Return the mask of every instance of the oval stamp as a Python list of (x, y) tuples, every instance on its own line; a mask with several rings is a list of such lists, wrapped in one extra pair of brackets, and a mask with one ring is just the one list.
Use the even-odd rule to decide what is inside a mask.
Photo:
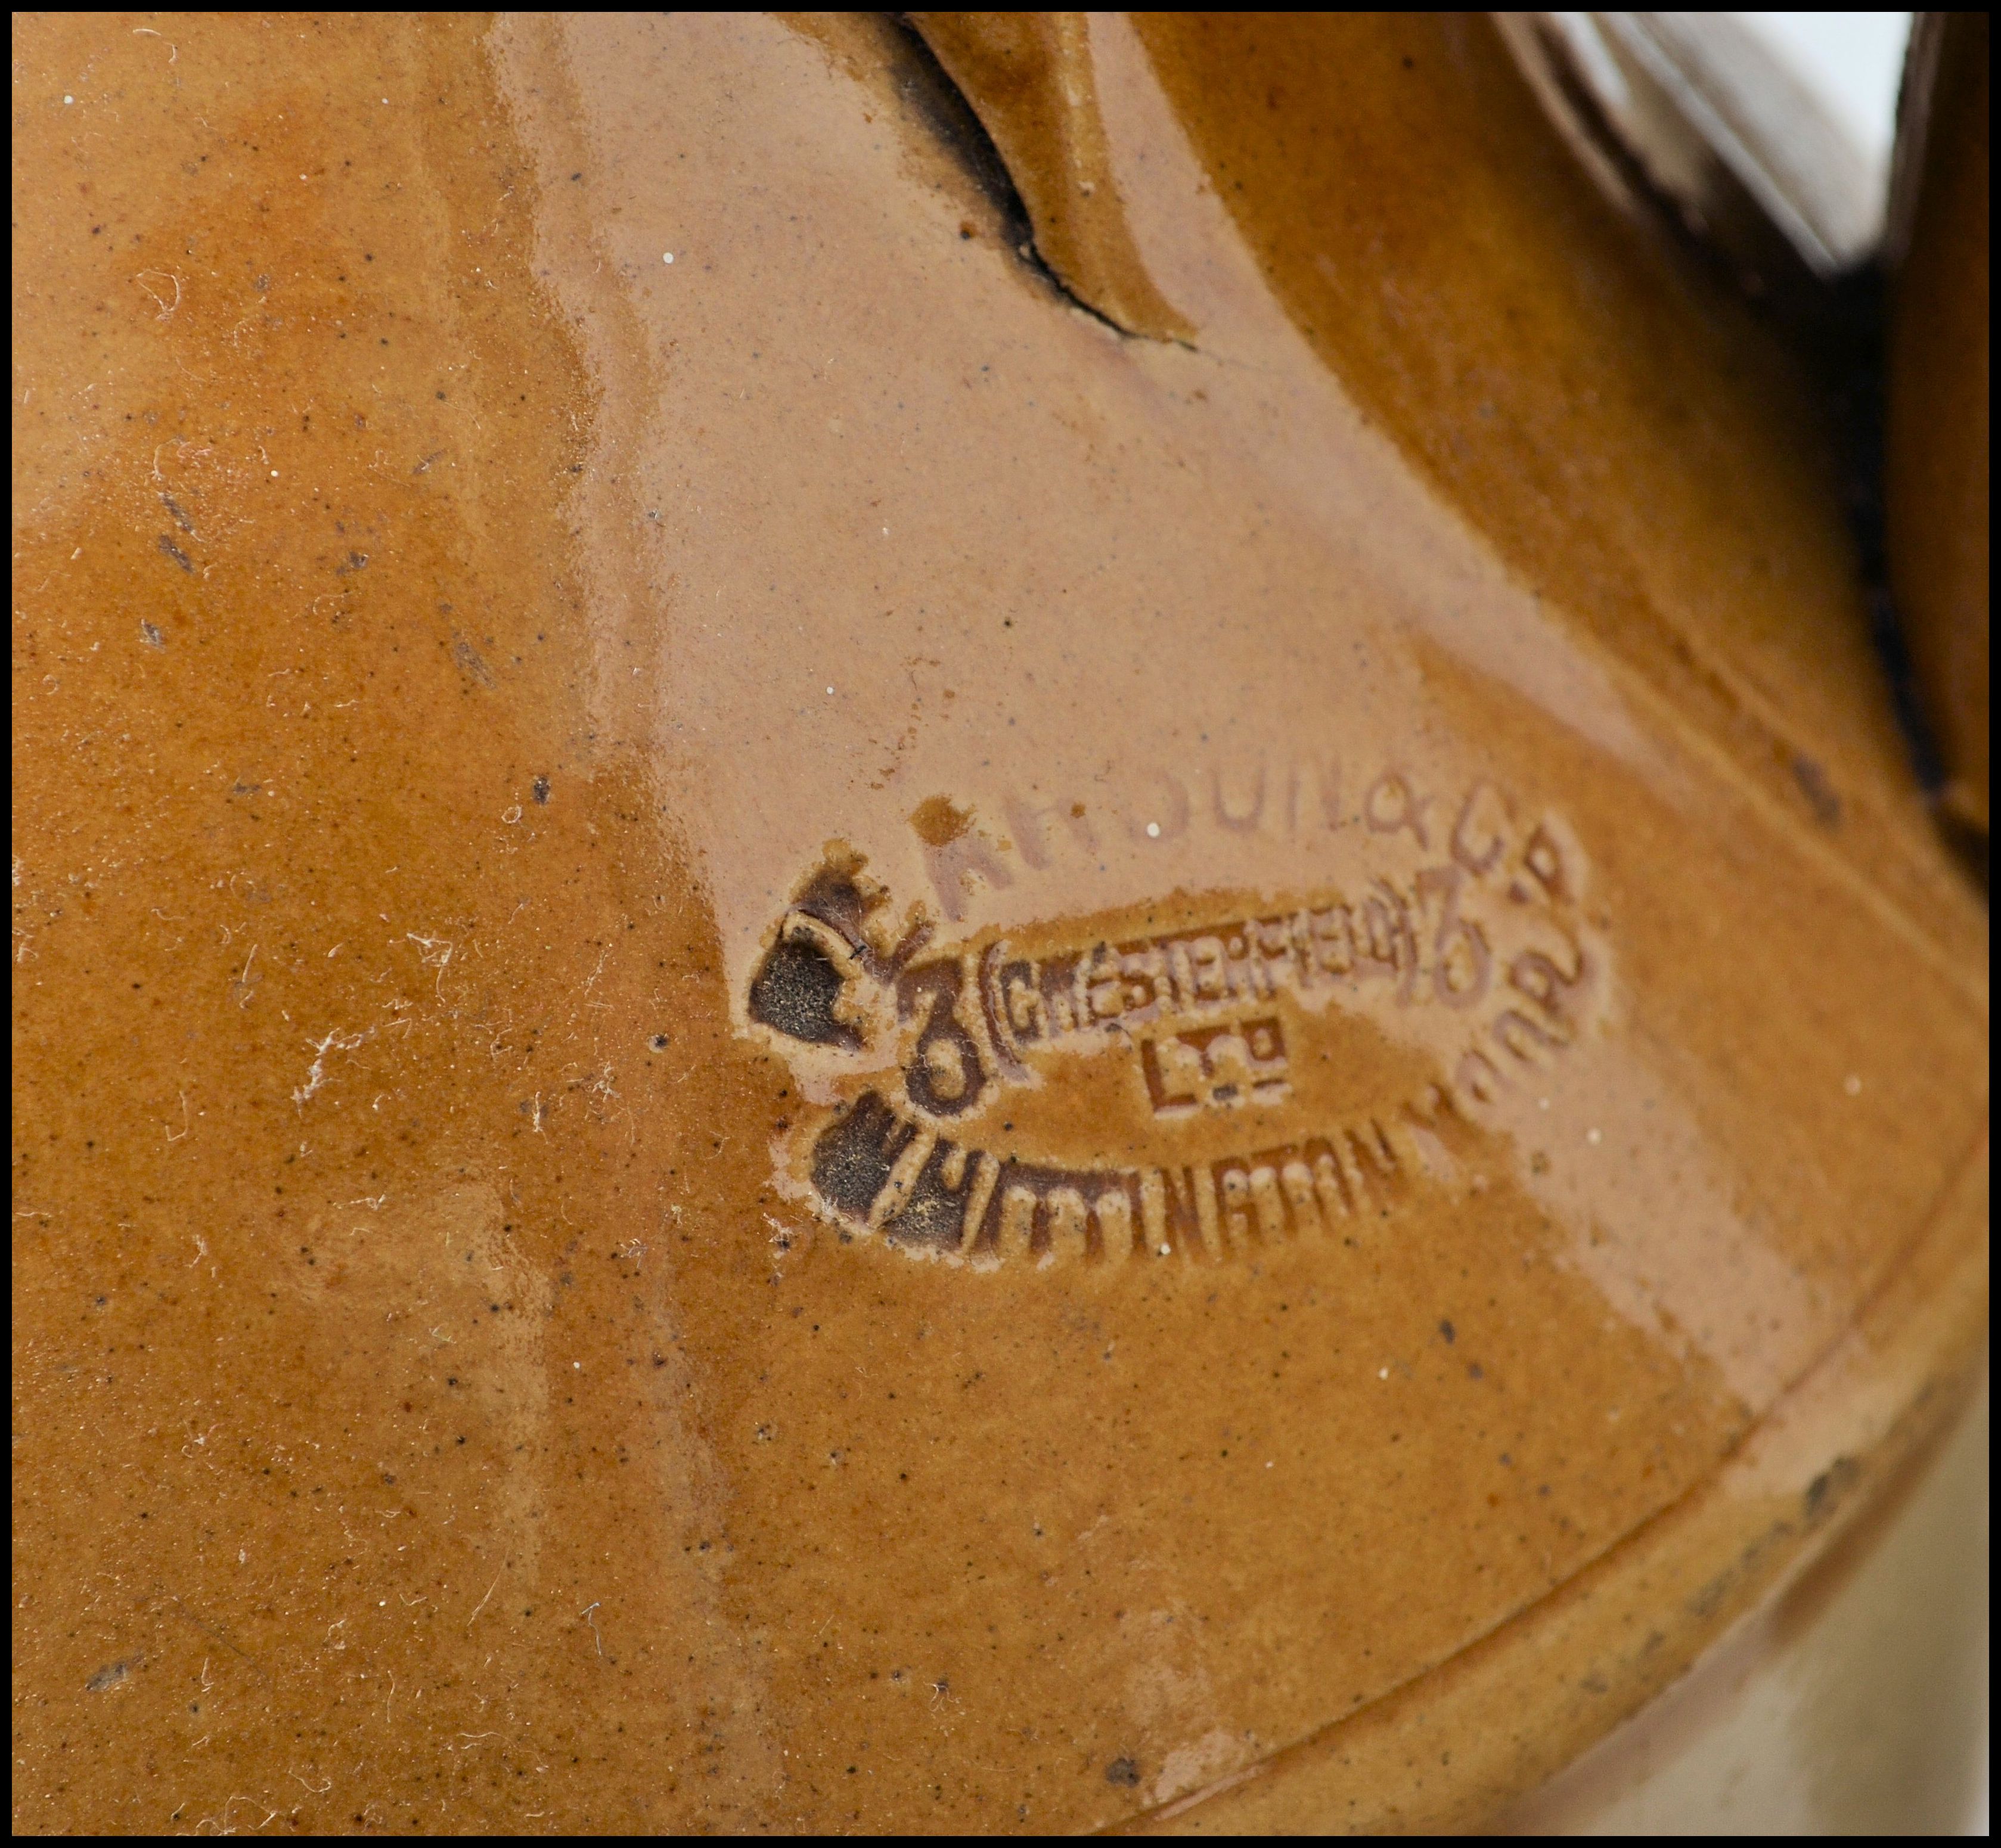
[(1521, 818), (1509, 794), (1484, 779), (1446, 797), (1390, 769), (1366, 784), (1333, 858), (1354, 862), (1350, 877), (1279, 897), (1178, 891), (1153, 904), (1013, 929), (938, 924), (914, 907), (900, 920), (858, 855), (832, 849), (772, 928), (746, 996), (748, 1019), (782, 1048), (809, 1103), (779, 1145), (780, 1184), (842, 1235), (981, 1270), (1006, 1264), (1119, 1266), (1168, 1258), (1214, 1262), (1272, 1243), (1339, 1235), (1345, 1221), (1390, 1213), (1416, 1190), (1456, 1185), (1479, 1106), (1564, 1053), (1588, 1024), (1603, 989), (1603, 957), (1582, 912), (1583, 856), (1559, 817)]

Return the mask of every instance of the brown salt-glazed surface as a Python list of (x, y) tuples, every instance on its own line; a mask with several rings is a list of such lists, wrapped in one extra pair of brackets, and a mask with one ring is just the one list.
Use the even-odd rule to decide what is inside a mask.
[(1985, 1315), (1985, 920), (1931, 833), (1869, 657), (1823, 437), (1782, 353), (1698, 275), (1596, 203), (1481, 23), (1093, 21), (1084, 33), (1119, 245), (1183, 336), (1129, 338), (1064, 299), (962, 157), (968, 118), (904, 33), (865, 20), (133, 18), (17, 19), (15, 106), (15, 1807), (17, 1829), (1035, 1829), (1470, 1822), (1604, 1730), (1833, 1527), (1944, 1415)]

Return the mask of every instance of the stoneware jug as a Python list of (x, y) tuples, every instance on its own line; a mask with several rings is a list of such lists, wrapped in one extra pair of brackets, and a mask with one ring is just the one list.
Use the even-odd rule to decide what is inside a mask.
[[(1985, 74), (1944, 47), (1892, 296), (1891, 565), (1950, 783), (1944, 830), (1870, 627), (1869, 564), (1846, 516), (1853, 454), (1793, 309), (1551, 106), (1529, 24), (1461, 15), (16, 16), (14, 24), (14, 1822), (23, 1832), (1243, 1831), (1951, 1824), (1979, 1730), (1986, 1253), (1985, 594)], [(1731, 1763), (1777, 1765), (1770, 1810), (1730, 1811)]]

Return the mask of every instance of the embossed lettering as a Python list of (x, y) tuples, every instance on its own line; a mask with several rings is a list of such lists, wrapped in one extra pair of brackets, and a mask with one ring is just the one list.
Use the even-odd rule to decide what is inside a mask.
[(1438, 999), (1449, 1008), (1461, 1009), (1475, 1005), (1488, 992), (1491, 957), (1484, 934), (1477, 926), (1460, 915), (1459, 893), (1464, 876), (1457, 866), (1425, 868), (1418, 874), (1417, 886), (1421, 896), (1428, 891), (1439, 894), (1442, 900), (1440, 920), (1434, 941), (1433, 984)]
[(1373, 833), (1391, 834), (1408, 829), (1421, 848), (1429, 848), (1430, 841), (1425, 816), (1434, 798), (1418, 797), (1404, 774), (1393, 771), (1383, 773), (1372, 783), (1364, 798), (1363, 816), (1369, 829)]
[(1212, 773), (1212, 790), (1214, 817), (1220, 825), (1233, 832), (1251, 832), (1258, 827), (1265, 804), (1266, 769), (1262, 759), (1257, 766), (1254, 787), (1247, 804), (1234, 808), (1226, 794), (1223, 773), (1219, 765)]
[[(745, 996), (749, 1020), (790, 1040), (807, 1098), (850, 1097), (831, 1110), (812, 1103), (785, 1157), (788, 1181), (841, 1235), (959, 1265), (1105, 1269), (1162, 1260), (1213, 1264), (1303, 1238), (1352, 1248), (1422, 1193), (1478, 1184), (1481, 1163), (1464, 1160), (1476, 1108), (1519, 1093), (1589, 1030), (1606, 974), (1602, 943), (1576, 905), (1588, 866), (1556, 815), (1521, 832), (1514, 798), (1484, 778), (1442, 796), (1394, 768), (1369, 782), (1343, 852), (1350, 883), (1253, 910), (1177, 891), (1136, 931), (1135, 912), (1018, 926), (1013, 940), (989, 930), (922, 956), (934, 927), (914, 912), (891, 949), (886, 894), (837, 842), (779, 921)], [(1279, 789), (1261, 761), (1223, 775), (1211, 766), (1157, 780), (1152, 809), (1114, 809), (1158, 840), (1186, 829), (1192, 792), (1207, 824), (1244, 833), (1279, 828)], [(1009, 875), (963, 809), (935, 797), (919, 831), (949, 917)], [(1341, 1121), (1300, 1122), (1300, 1099), (1342, 1095), (1376, 1067), (1366, 1034), (1379, 1032), (1442, 1061), (1418, 1097), (1344, 1108)], [(1045, 867), (1067, 845), (1092, 842), (1081, 807), (1008, 799), (1021, 863)], [(1077, 1165), (1032, 1146), (1045, 1133), (1068, 1142), (1080, 1132), (1129, 1151), (1132, 1167)], [(1338, 767), (1291, 766), (1291, 809), (1317, 794), (1328, 826), (1339, 827)], [(1067, 1124), (1061, 1094), (1000, 1103), (995, 1093), (1080, 1081), (1091, 1120)], [(1082, 1058), (1125, 1061), (1126, 1091), (1070, 1062)], [(1404, 1028), (1387, 1008), (1446, 1010)], [(1343, 1039), (1342, 1019), (1375, 1021), (1359, 1040)]]
[(1466, 797), (1455, 822), (1450, 846), (1454, 859), (1470, 874), (1479, 877), (1491, 870), (1505, 852), (1507, 843), (1505, 805), (1492, 784), (1484, 778), (1475, 783)]
[(900, 1018), (923, 1022), (905, 1075), (906, 1089), (913, 1103), (934, 1114), (948, 1117), (961, 1114), (979, 1101), (987, 1079), (974, 1037), (959, 1018), (959, 1006), (964, 979), (960, 962), (955, 959), (929, 962), (905, 969), (898, 981), (898, 1012)]
[(1127, 820), (1128, 829), (1135, 841), (1171, 841), (1186, 832), (1190, 820), (1190, 804), (1187, 790), (1178, 778), (1165, 771), (1154, 771), (1145, 780), (1150, 793), (1139, 797), (1132, 805)]
[(1002, 804), (1016, 848), (1029, 867), (1039, 870), (1053, 864), (1052, 824), (1067, 832), (1087, 856), (1094, 856), (1098, 849), (1096, 836), (1081, 803), (1059, 801), (1036, 805), (1011, 793)]
[(926, 867), (946, 917), (956, 922), (966, 916), (969, 883), (977, 880), (999, 890), (1011, 887), (1014, 877), (983, 837), (971, 828), (942, 844), (923, 843), (923, 852)]

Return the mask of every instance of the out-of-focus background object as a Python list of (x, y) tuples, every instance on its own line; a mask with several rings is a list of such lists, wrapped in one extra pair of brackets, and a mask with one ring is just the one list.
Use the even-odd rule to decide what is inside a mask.
[(1908, 12), (1741, 12), (1718, 16), (1740, 25), (1803, 88), (1840, 130), (1861, 162), (1872, 237), (1880, 232), (1895, 134), (1898, 96), (1912, 15)]
[[(1869, 260), (1881, 234), (1898, 70), (1910, 15), (1822, 16), (1632, 12), (1504, 15), (1503, 30), (1538, 94), (1602, 186), (1632, 210), (1650, 200), (1669, 207), (1690, 232), (1722, 252), (1754, 294), (1796, 294), (1806, 279), (1824, 281)], [(1821, 18), (1839, 20), (1839, 32), (1821, 36), (1810, 23)]]
[[(1884, 479), (1888, 577), (1926, 737), (1919, 749), (1946, 828), (1984, 866), (1989, 826), (1987, 23), (1985, 14), (1605, 12), (1502, 15), (1502, 29), (1529, 82), (1599, 186), (1630, 212), (1662, 210), (1731, 267), (1746, 291), (1826, 337), (1867, 291), (1829, 291), (1879, 266), (1890, 296)], [(1873, 387), (1860, 419), (1864, 462), (1873, 474), (1877, 432)]]
[(1891, 579), (1919, 683), (1944, 764), (1943, 815), (1984, 860), (1989, 824), (1989, 20), (1985, 12), (1919, 15), (1906, 73), (1884, 252), (1891, 278), (1888, 380), (1886, 505)]

